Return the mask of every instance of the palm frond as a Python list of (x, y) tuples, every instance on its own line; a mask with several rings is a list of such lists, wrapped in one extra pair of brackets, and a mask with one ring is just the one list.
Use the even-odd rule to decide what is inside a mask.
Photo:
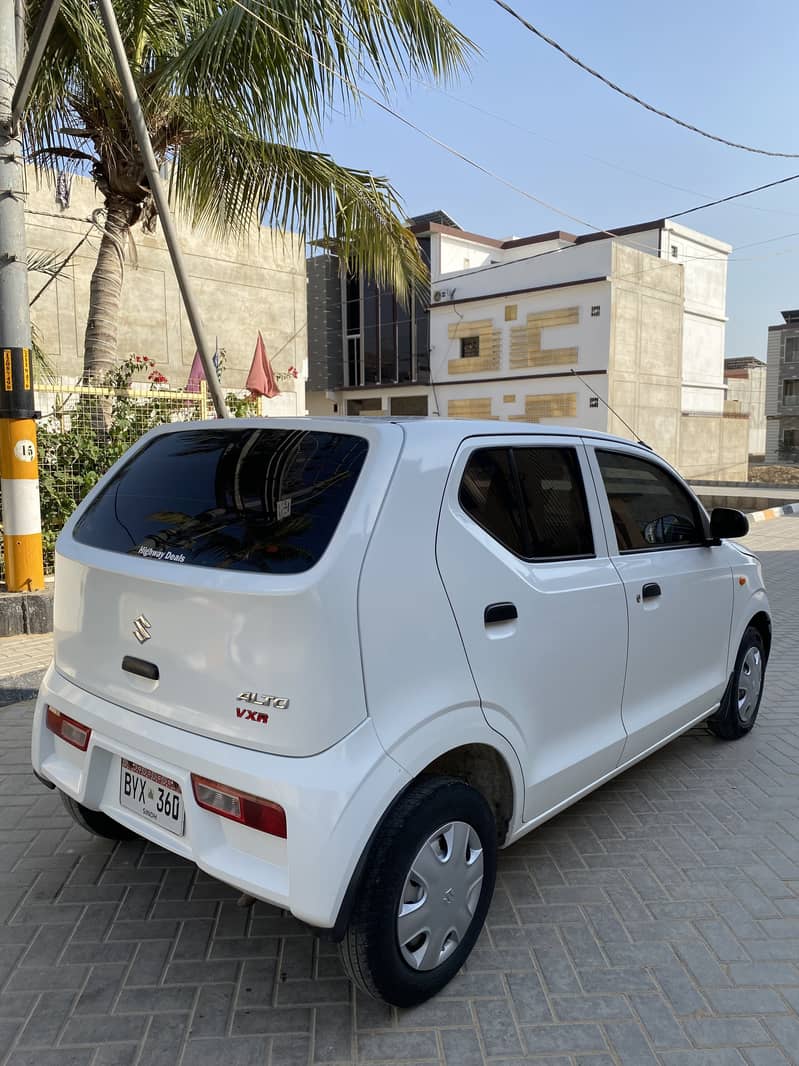
[(46, 250), (29, 250), (27, 254), (27, 263), (28, 271), (43, 274), (49, 277), (54, 277), (60, 274), (69, 261), (71, 254)]
[(266, 141), (240, 126), (236, 129), (230, 115), (194, 134), (179, 153), (172, 177), (174, 196), (193, 224), (219, 235), (244, 233), (263, 214), (264, 223), (282, 230), (298, 230), (308, 237), (331, 237), (341, 256), (382, 284), (394, 288), (400, 298), (408, 298), (411, 288), (426, 281), (426, 270), (416, 242), (403, 223), (402, 205), (386, 179), (338, 164), (329, 155)]

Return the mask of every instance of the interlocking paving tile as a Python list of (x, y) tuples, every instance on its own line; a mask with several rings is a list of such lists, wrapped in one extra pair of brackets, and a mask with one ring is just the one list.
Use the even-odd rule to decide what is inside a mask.
[(402, 1012), (353, 993), (343, 975), (334, 944), (315, 940), (302, 924), (271, 906), (237, 907), (238, 893), (177, 858), (139, 840), (118, 846), (89, 837), (71, 823), (56, 797), (29, 775), (30, 703), (0, 709), (0, 1065), (7, 1066), (367, 1066), (390, 1063), (417, 1066), (780, 1066), (799, 1063), (799, 602), (799, 517), (759, 525), (748, 541), (761, 554), (775, 614), (774, 645), (760, 721), (749, 738), (724, 745), (700, 728), (690, 732), (501, 854), (497, 895), (487, 925), (468, 964), (441, 996), (418, 1008)]

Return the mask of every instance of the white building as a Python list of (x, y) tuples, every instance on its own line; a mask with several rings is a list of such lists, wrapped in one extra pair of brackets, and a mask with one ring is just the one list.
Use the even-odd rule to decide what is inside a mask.
[[(372, 301), (361, 281), (358, 315), (351, 312), (358, 289), (352, 278), (341, 280), (341, 321), (328, 315), (335, 299), (328, 299), (326, 324), (334, 351), (314, 350), (314, 327), (310, 324), (310, 374), (308, 404), (311, 413), (434, 414), (584, 426), (639, 437), (669, 458), (688, 476), (734, 480), (747, 475), (747, 421), (725, 416), (724, 362), (727, 259), (732, 247), (667, 219), (604, 233), (577, 236), (559, 231), (520, 239), (498, 240), (472, 234), (428, 216), (411, 226), (430, 261), (429, 354), (421, 349), (420, 308), (394, 323), (386, 318), (384, 293)], [(315, 368), (326, 353), (326, 381), (320, 381)], [(410, 338), (407, 357), (401, 357), (401, 337)], [(315, 297), (309, 291), (311, 315)]]

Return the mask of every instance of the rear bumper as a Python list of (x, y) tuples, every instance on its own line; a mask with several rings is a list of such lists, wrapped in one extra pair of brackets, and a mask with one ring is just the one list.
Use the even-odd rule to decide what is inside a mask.
[[(303, 758), (269, 755), (193, 734), (152, 720), (99, 698), (66, 681), (51, 665), (41, 686), (33, 723), (32, 760), (35, 773), (87, 807), (100, 810), (143, 837), (197, 864), (201, 869), (248, 894), (287, 909), (299, 919), (321, 928), (333, 928), (352, 874), (377, 822), (410, 777), (381, 748), (369, 718), (335, 746), (317, 755)], [(120, 806), (120, 764), (125, 757), (179, 782), (185, 809), (185, 834), (179, 837)], [(287, 836), (285, 840), (257, 831), (205, 811), (195, 803), (191, 783), (192, 772), (279, 803), (286, 812)], [(81, 753), (45, 728), (47, 703), (92, 729), (88, 750)]]

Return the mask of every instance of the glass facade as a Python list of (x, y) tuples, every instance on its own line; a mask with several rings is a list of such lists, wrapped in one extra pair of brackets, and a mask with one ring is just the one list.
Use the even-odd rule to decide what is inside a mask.
[[(342, 296), (345, 306), (346, 352), (346, 385), (350, 387), (401, 384), (429, 381), (429, 312), (425, 299), (412, 298), (410, 308), (398, 301), (393, 291), (379, 288), (373, 281), (350, 272), (345, 279)], [(430, 237), (421, 237), (419, 241), (421, 254), (428, 267), (430, 263)]]

